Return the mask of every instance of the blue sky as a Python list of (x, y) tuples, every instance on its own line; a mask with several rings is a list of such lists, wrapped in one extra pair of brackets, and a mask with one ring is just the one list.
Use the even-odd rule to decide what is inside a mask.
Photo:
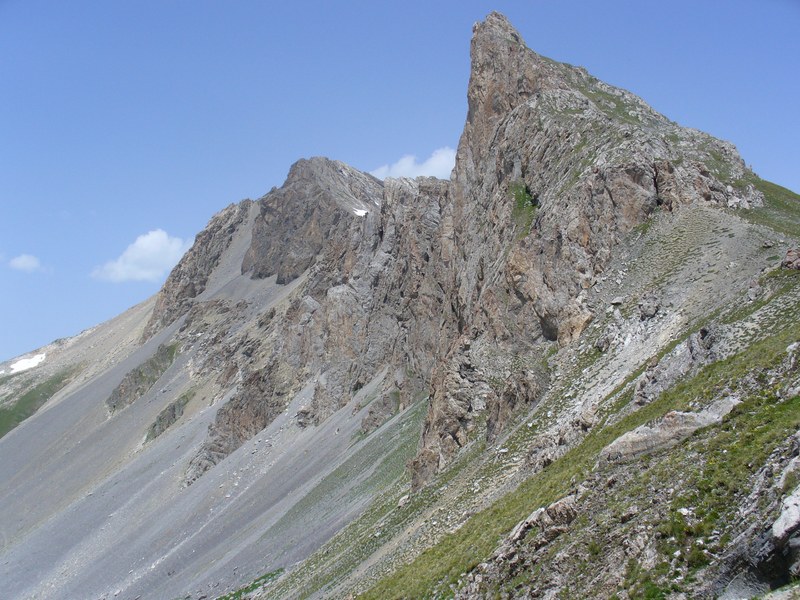
[(0, 360), (13, 357), (107, 319), (156, 292), (170, 267), (214, 213), (233, 201), (258, 197), (282, 182), (292, 162), (301, 157), (327, 155), (367, 171), (414, 174), (422, 163), (440, 172), (457, 143), (465, 119), (471, 26), (492, 10), (504, 11), (532, 49), (551, 58), (584, 66), (599, 78), (633, 91), (673, 120), (732, 141), (760, 176), (800, 191), (800, 80), (800, 0), (633, 2), (519, 1), (291, 2), (178, 0), (82, 1), (0, 0)]

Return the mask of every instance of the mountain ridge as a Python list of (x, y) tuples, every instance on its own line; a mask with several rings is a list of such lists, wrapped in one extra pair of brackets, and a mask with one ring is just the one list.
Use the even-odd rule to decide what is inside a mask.
[[(761, 478), (754, 485), (769, 507), (754, 509), (734, 496), (697, 521), (728, 529), (719, 510), (741, 507), (753, 522), (735, 543), (761, 545), (742, 558), (715, 536), (676, 528), (675, 540), (652, 533), (659, 520), (674, 519), (679, 508), (640, 494), (655, 507), (645, 511), (602, 487), (604, 478), (633, 482), (623, 464), (663, 463), (716, 436), (740, 411), (719, 416), (729, 398), (701, 392), (690, 402), (674, 390), (711, 374), (754, 414), (767, 413), (744, 357), (772, 377), (788, 414), (776, 424), (765, 466), (790, 478), (797, 366), (791, 350), (799, 286), (774, 253), (799, 239), (791, 224), (800, 209), (796, 197), (760, 181), (745, 165), (732, 145), (675, 125), (632, 94), (597, 81), (583, 70), (532, 53), (505, 17), (493, 12), (473, 29), (467, 118), (450, 181), (427, 178), (378, 180), (330, 158), (301, 159), (291, 167), (285, 183), (259, 199), (232, 204), (213, 217), (165, 283), (124, 336), (139, 343), (82, 376), (83, 388), (65, 388), (52, 403), (75, 414), (64, 424), (46, 407), (0, 440), (0, 455), (21, 462), (0, 518), (17, 523), (24, 502), (59, 480), (63, 497), (43, 504), (3, 541), (4, 577), (17, 597), (99, 596), (153, 594), (199, 598), (258, 581), (265, 597), (369, 595), (379, 597), (530, 595), (550, 598), (574, 587), (579, 595), (641, 594), (648, 584), (679, 593), (754, 593), (787, 581), (795, 565), (784, 560), (796, 524), (778, 509), (795, 492)], [(175, 359), (114, 412), (105, 403), (160, 348), (175, 348)], [(85, 464), (79, 468), (71, 456), (51, 456), (40, 465), (14, 448), (33, 434), (64, 442)], [(779, 536), (759, 541), (753, 532), (771, 517), (783, 518)], [(46, 551), (51, 566), (44, 576), (30, 577), (32, 557)], [(607, 558), (587, 547), (587, 531), (614, 545)], [(618, 529), (602, 530), (580, 514), (602, 515)], [(580, 559), (596, 565), (598, 574), (582, 582)], [(712, 555), (690, 545), (713, 537)], [(790, 233), (773, 229), (774, 214), (780, 214)], [(559, 544), (573, 545), (569, 560), (557, 553)], [(621, 516), (602, 502), (624, 505)], [(752, 485), (737, 471), (736, 485)]]

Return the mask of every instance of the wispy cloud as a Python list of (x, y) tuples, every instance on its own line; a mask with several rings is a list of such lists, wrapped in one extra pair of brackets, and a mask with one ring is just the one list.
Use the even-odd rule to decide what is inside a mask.
[(91, 276), (96, 279), (113, 282), (138, 281), (146, 281), (155, 282), (163, 278), (172, 267), (176, 264), (191, 245), (192, 241), (170, 236), (162, 229), (156, 229), (145, 234), (138, 236), (117, 259), (109, 261), (93, 270)]
[(451, 170), (454, 166), (456, 151), (449, 147), (436, 149), (428, 159), (420, 163), (415, 155), (406, 155), (391, 165), (384, 165), (372, 171), (372, 175), (380, 179), (384, 179), (388, 177), (403, 177), (432, 176), (443, 179), (449, 179)]
[(11, 268), (16, 270), (30, 273), (42, 270), (42, 265), (40, 260), (36, 256), (28, 254), (21, 254), (9, 260), (8, 265)]

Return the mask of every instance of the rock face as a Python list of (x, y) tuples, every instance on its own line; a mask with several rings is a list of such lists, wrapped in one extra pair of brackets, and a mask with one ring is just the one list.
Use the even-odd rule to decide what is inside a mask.
[(176, 355), (177, 349), (174, 344), (168, 346), (161, 344), (155, 354), (140, 365), (126, 374), (120, 383), (113, 391), (106, 401), (109, 410), (112, 414), (133, 403), (150, 389), (172, 363)]
[(142, 335), (142, 340), (147, 340), (157, 331), (170, 324), (189, 310), (193, 299), (204, 291), (209, 277), (217, 265), (223, 253), (229, 245), (235, 233), (244, 223), (249, 209), (250, 200), (237, 204), (232, 204), (213, 217), (205, 229), (198, 234), (193, 245), (171, 273), (157, 296), (155, 307)]
[[(336, 161), (316, 156), (293, 164), (283, 185), (255, 201), (230, 205), (213, 218), (132, 327), (128, 345), (40, 414), (0, 442), (0, 480), (13, 483), (0, 491), (0, 515), (12, 542), (0, 561), (0, 575), (15, 597), (211, 597), (256, 580), (267, 597), (348, 597), (443, 539), (448, 550), (422, 555), (431, 589), (376, 592), (371, 596), (542, 597), (655, 597), (648, 572), (669, 590), (702, 594), (745, 590), (773, 584), (799, 572), (796, 416), (800, 286), (763, 244), (779, 233), (745, 219), (771, 189), (748, 170), (732, 145), (673, 123), (632, 94), (532, 52), (504, 17), (494, 12), (473, 28), (467, 117), (451, 179), (378, 179)], [(40, 473), (48, 473), (60, 488), (57, 497), (46, 494)], [(46, 555), (50, 566), (42, 577), (29, 558)], [(787, 196), (768, 211), (792, 209)], [(440, 573), (429, 565), (453, 557)], [(728, 493), (731, 507), (712, 504)], [(796, 268), (791, 250), (783, 266)], [(709, 563), (708, 578), (695, 577)], [(42, 430), (48, 445), (35, 443)]]
[(160, 412), (155, 421), (148, 430), (145, 440), (149, 441), (154, 439), (160, 435), (180, 419), (183, 414), (189, 399), (188, 395), (183, 395), (177, 400), (171, 403), (164, 409)]
[(379, 208), (382, 186), (379, 180), (349, 167), (343, 163), (320, 158), (299, 161), (293, 165), (284, 186), (260, 200), (260, 214), (254, 225), (252, 242), (242, 265), (242, 273), (251, 272), (253, 277), (261, 278), (276, 275), (278, 284), (289, 283), (313, 264), (326, 243), (343, 238), (349, 223)]
[(649, 366), (636, 382), (633, 399), (636, 404), (643, 405), (648, 403), (673, 386), (682, 379), (697, 371), (700, 367), (715, 359), (713, 348), (715, 338), (714, 329), (710, 327), (704, 327), (698, 332), (693, 334), (670, 353), (655, 364)]
[(781, 264), (782, 267), (789, 269), (800, 270), (800, 249), (795, 248), (793, 249), (789, 249)]
[(699, 429), (719, 422), (740, 402), (735, 398), (724, 398), (702, 411), (695, 413), (675, 411), (666, 414), (661, 421), (653, 425), (642, 426), (621, 436), (603, 450), (600, 454), (600, 462), (622, 461), (648, 453), (664, 449), (678, 444)]
[(424, 397), (443, 328), (445, 296), (435, 277), (441, 211), (448, 198), (448, 183), (433, 179), (391, 180), (383, 184), (342, 164), (318, 158), (293, 165), (286, 184), (260, 200), (263, 220), (254, 227), (253, 242), (244, 258), (243, 272), (256, 280), (268, 273), (255, 265), (280, 248), (279, 242), (259, 240), (258, 231), (280, 211), (290, 215), (298, 201), (312, 207), (308, 222), (287, 220), (275, 239), (288, 239), (297, 234), (299, 248), (309, 226), (316, 252), (303, 259), (298, 253), (280, 269), (286, 279), (294, 279), (305, 271), (305, 280), (278, 314), (262, 315), (258, 327), (231, 339), (220, 352), (227, 358), (218, 368), (220, 383), (238, 382), (233, 399), (220, 408), (205, 443), (187, 472), (187, 482), (195, 479), (269, 424), (303, 388), (308, 392), (301, 409), (303, 421), (318, 424), (347, 403), (363, 387), (379, 376), (383, 382), (363, 429), (372, 430), (401, 409)]

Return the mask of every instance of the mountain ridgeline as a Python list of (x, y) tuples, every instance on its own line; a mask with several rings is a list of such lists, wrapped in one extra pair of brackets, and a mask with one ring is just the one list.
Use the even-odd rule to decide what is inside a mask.
[[(84, 368), (35, 415), (0, 440), (0, 522), (4, 523), (0, 573), (12, 597), (325, 597), (748, 598), (785, 585), (800, 574), (800, 325), (800, 275), (795, 254), (800, 232), (800, 197), (753, 174), (732, 145), (668, 120), (632, 94), (599, 81), (584, 70), (536, 55), (503, 16), (493, 12), (473, 30), (467, 118), (450, 179), (377, 179), (333, 159), (313, 158), (294, 163), (284, 184), (261, 198), (230, 205), (212, 218), (154, 298), (78, 340), (50, 348), (49, 370)], [(41, 382), (33, 371), (0, 382), (16, 395)], [(110, 344), (116, 354), (96, 354)]]

